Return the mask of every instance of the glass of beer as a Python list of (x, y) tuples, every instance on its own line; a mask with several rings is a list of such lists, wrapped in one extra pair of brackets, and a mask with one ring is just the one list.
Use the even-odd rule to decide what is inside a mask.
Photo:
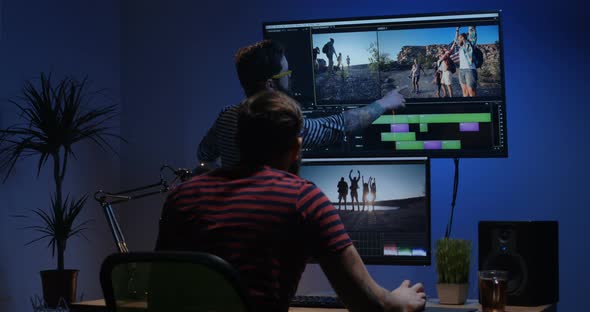
[(482, 312), (505, 312), (505, 308), (507, 300), (507, 285), (508, 273), (507, 271), (493, 270), (485, 270), (483, 271), (479, 271), (479, 291), (480, 301), (482, 308)]

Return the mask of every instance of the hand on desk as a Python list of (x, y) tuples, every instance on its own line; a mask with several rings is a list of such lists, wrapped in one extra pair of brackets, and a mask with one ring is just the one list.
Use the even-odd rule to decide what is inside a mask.
[(392, 295), (396, 297), (396, 301), (400, 303), (403, 312), (409, 312), (420, 311), (424, 310), (426, 303), (426, 296), (423, 285), (421, 283), (417, 283), (410, 287), (410, 280), (404, 280), (400, 286), (396, 289), (392, 291)]

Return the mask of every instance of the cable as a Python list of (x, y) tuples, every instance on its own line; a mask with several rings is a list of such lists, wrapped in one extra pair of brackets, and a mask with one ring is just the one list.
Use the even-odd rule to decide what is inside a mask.
[(445, 234), (445, 238), (449, 238), (451, 234), (452, 225), (455, 206), (458, 189), (459, 181), (459, 158), (455, 158), (453, 159), (454, 163), (454, 181), (452, 199), (451, 205), (451, 209), (449, 221), (447, 225)]

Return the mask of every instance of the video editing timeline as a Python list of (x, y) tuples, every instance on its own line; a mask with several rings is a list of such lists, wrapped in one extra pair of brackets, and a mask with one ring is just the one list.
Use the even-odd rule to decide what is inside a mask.
[(416, 139), (416, 132), (410, 132), (409, 124), (419, 124), (419, 133), (428, 133), (428, 124), (439, 123), (457, 123), (460, 132), (478, 132), (480, 123), (487, 123), (491, 122), (491, 118), (490, 114), (459, 114), (407, 115), (383, 116), (379, 117), (373, 124), (386, 124), (391, 126), (391, 132), (381, 132), (381, 140), (384, 142), (395, 142), (397, 150), (441, 149), (461, 149), (461, 140), (442, 140), (420, 141)]
[[(502, 32), (500, 12), (468, 12), (397, 16), (347, 18), (263, 23), (264, 38), (279, 41), (285, 48), (285, 55), (293, 72), (291, 84), (294, 97), (301, 103), (306, 118), (315, 118), (339, 113), (371, 103), (396, 88), (406, 98), (406, 107), (395, 111), (395, 117), (389, 112), (362, 131), (348, 133), (344, 140), (335, 144), (304, 150), (304, 157), (312, 158), (333, 157), (394, 157), (417, 156), (440, 157), (507, 157), (506, 111)], [(455, 40), (465, 34), (481, 56), (473, 72), (476, 82), (467, 93), (464, 87), (467, 78), (461, 67), (461, 50)]]
[[(429, 114), (407, 114), (383, 115), (373, 122), (374, 126), (384, 125), (390, 127), (381, 133), (381, 142), (395, 142), (395, 150), (453, 150), (482, 148), (502, 149), (504, 142), (503, 130), (501, 126), (497, 133), (491, 132), (496, 128), (492, 124), (494, 119), (491, 112), (477, 113), (451, 113)], [(482, 136), (489, 138), (487, 146)], [(354, 147), (362, 148), (362, 141)], [(503, 114), (500, 110), (495, 114)]]
[(429, 160), (424, 157), (402, 158), (304, 159), (299, 174), (303, 178), (312, 182), (320, 188), (337, 210), (347, 232), (364, 261), (371, 264), (408, 264), (425, 265), (430, 264), (430, 197)]
[[(482, 104), (459, 104), (455, 107), (447, 107), (446, 112), (438, 113), (441, 109), (435, 104), (411, 104), (393, 114), (389, 112), (376, 119), (371, 126), (354, 133), (347, 134), (344, 140), (339, 144), (304, 149), (303, 154), (307, 158), (341, 157), (345, 155), (349, 157), (402, 156), (451, 157), (457, 153), (466, 157), (481, 157), (483, 153), (487, 154), (493, 152), (501, 153), (506, 151), (503, 104), (497, 102), (489, 101)], [(343, 107), (327, 107), (317, 108), (303, 107), (305, 118), (317, 118), (338, 113), (343, 111)], [(348, 105), (345, 109), (352, 109)]]

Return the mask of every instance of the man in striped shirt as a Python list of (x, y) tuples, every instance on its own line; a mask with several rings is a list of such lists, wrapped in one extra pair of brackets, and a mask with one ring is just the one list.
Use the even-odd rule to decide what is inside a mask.
[(340, 217), (328, 198), (314, 184), (288, 172), (299, 159), (301, 144), (302, 114), (297, 102), (279, 91), (264, 91), (248, 99), (239, 110), (239, 142), (241, 163), (233, 168), (220, 168), (193, 178), (174, 189), (169, 195), (163, 209), (156, 250), (183, 250), (208, 252), (222, 257), (236, 268), (245, 284), (256, 311), (287, 311), (306, 263), (310, 257), (316, 257), (336, 291), (350, 311), (420, 311), (425, 306), (425, 294), (420, 283), (411, 286), (407, 280), (392, 293), (382, 288), (371, 278), (343, 226)]
[[(238, 50), (235, 60), (238, 76), (245, 93), (248, 97), (260, 91), (267, 90), (277, 90), (289, 94), (289, 83), (290, 71), (283, 47), (275, 41), (266, 40)], [(405, 102), (404, 98), (396, 91), (391, 91), (382, 98), (369, 105), (322, 118), (305, 118), (303, 126), (305, 133), (303, 140), (303, 148), (320, 147), (339, 143), (343, 141), (346, 134), (366, 127), (385, 112), (403, 106)], [(201, 141), (198, 148), (198, 161), (207, 163), (217, 161), (220, 157), (222, 167), (235, 167), (239, 162), (239, 150), (236, 143), (238, 104), (226, 108), (220, 113), (215, 122)]]

